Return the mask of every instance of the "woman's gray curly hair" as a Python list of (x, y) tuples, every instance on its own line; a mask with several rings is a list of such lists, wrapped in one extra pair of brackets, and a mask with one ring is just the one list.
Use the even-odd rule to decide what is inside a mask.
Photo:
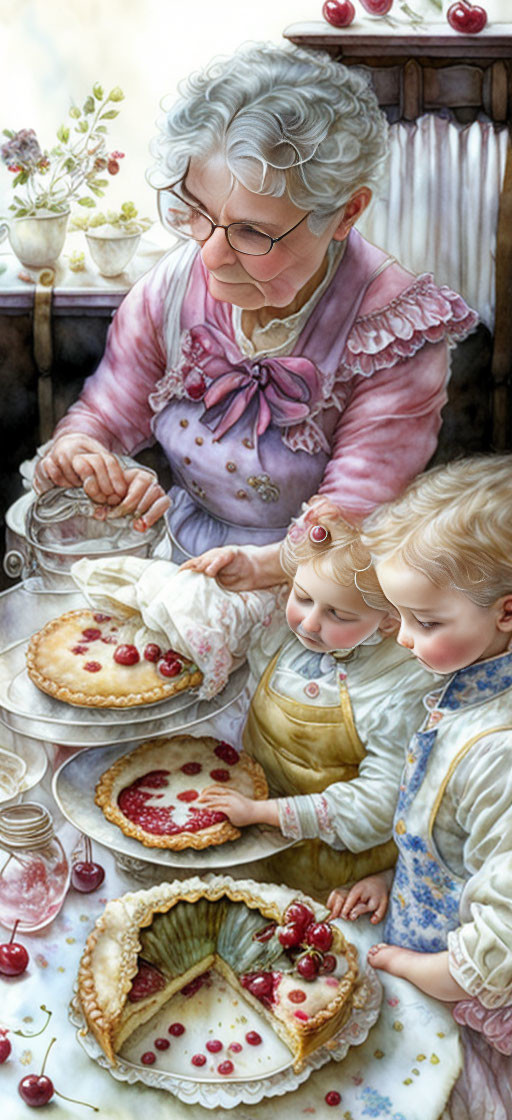
[(200, 73), (195, 73), (179, 86), (181, 98), (169, 108), (162, 102), (164, 117), (158, 122), (159, 136), (153, 140), (149, 148), (157, 163), (147, 175), (150, 184), (160, 190), (184, 176), (191, 156), (207, 156), (221, 150), (233, 177), (252, 192), (280, 197), (286, 194), (297, 207), (313, 212), (308, 222), (312, 231), (319, 234), (326, 222), (361, 186), (375, 187), (381, 179), (388, 148), (388, 125), (364, 72), (333, 62), (326, 53), (268, 44), (252, 44), (228, 58), (216, 59)]

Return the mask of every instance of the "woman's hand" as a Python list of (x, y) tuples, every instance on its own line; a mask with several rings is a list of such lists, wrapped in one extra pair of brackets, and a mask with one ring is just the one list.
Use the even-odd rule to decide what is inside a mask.
[(279, 561), (280, 542), (277, 543), (246, 552), (243, 547), (231, 545), (211, 549), (197, 557), (191, 558), (182, 565), (182, 570), (191, 570), (202, 573), (212, 578), (216, 578), (220, 585), (231, 591), (252, 590), (269, 587), (286, 580)]
[(210, 786), (203, 790), (196, 801), (196, 805), (200, 804), (215, 811), (224, 812), (233, 825), (242, 827), (248, 825), (258, 823), (266, 823), (278, 828), (279, 822), (276, 802), (271, 800), (256, 800), (249, 798), (233, 789), (227, 789), (221, 786)]
[(386, 912), (389, 894), (389, 886), (388, 877), (384, 874), (378, 874), (373, 876), (369, 876), (357, 882), (349, 889), (338, 888), (332, 891), (327, 901), (327, 906), (331, 911), (331, 918), (341, 917), (346, 920), (354, 921), (364, 913), (372, 913), (370, 920), (374, 925), (381, 921)]
[[(102, 480), (104, 491), (115, 498), (115, 504), (125, 496), (127, 489), (123, 469), (117, 457), (108, 451), (96, 440), (82, 433), (70, 433), (55, 439), (48, 451), (38, 462), (34, 474), (34, 488), (37, 493), (42, 493), (54, 487), (81, 487), (86, 477), (92, 473)], [(92, 456), (91, 461), (83, 465), (82, 461), (85, 456)]]
[(169, 497), (157, 481), (153, 473), (141, 467), (122, 468), (123, 481), (125, 490), (123, 497), (119, 498), (110, 483), (110, 477), (104, 468), (104, 464), (98, 463), (94, 455), (82, 455), (75, 458), (74, 465), (84, 476), (83, 487), (87, 495), (98, 507), (95, 515), (98, 519), (134, 515), (133, 528), (142, 532), (153, 524), (164, 514), (171, 504)]

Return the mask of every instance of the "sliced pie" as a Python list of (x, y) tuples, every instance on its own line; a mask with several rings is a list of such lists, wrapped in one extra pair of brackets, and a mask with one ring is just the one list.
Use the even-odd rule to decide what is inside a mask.
[(292, 1052), (295, 1069), (301, 1068), (306, 1057), (321, 1046), (330, 1044), (349, 1016), (353, 1006), (365, 1003), (365, 984), (360, 984), (356, 948), (346, 941), (339, 927), (326, 920), (327, 909), (305, 896), (298, 897), (287, 888), (245, 880), (235, 881), (225, 875), (162, 884), (109, 902), (88, 939), (79, 967), (78, 994), (88, 1025), (113, 1065), (121, 1047), (137, 1028), (148, 1021), (178, 992), (193, 995), (208, 969), (220, 972), (243, 1001), (258, 1011)]
[(229, 822), (224, 813), (196, 805), (200, 792), (213, 784), (222, 784), (257, 800), (268, 797), (268, 787), (262, 767), (243, 752), (239, 754), (229, 743), (212, 738), (199, 738), (183, 735), (146, 742), (117, 760), (101, 777), (96, 787), (95, 800), (106, 816), (127, 835), (141, 841), (145, 846), (178, 849), (189, 848), (200, 849), (240, 837), (240, 831)]
[(85, 609), (69, 612), (50, 622), (32, 637), (27, 652), (27, 667), (30, 678), (40, 689), (55, 698), (76, 706), (120, 708), (152, 703), (172, 697), (175, 693), (198, 686), (203, 679), (200, 670), (187, 658), (151, 640), (151, 633), (143, 628), (139, 617), (122, 620), (93, 610)]

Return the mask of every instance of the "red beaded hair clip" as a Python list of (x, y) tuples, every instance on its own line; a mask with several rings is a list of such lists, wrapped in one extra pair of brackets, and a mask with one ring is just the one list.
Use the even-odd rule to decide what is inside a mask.
[(320, 545), (327, 544), (331, 538), (330, 532), (322, 525), (313, 525), (309, 531), (309, 538), (312, 543), (316, 545)]

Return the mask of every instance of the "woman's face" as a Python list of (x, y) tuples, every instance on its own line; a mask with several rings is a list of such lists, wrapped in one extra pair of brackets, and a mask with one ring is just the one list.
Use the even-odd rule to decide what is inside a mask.
[(354, 648), (375, 632), (387, 616), (384, 612), (371, 608), (366, 604), (354, 583), (346, 587), (317, 573), (311, 560), (298, 567), (287, 604), (286, 613), (288, 625), (306, 648), (316, 651), (327, 652)]
[[(240, 255), (229, 246), (224, 229), (217, 229), (202, 246), (201, 255), (208, 273), (208, 287), (213, 298), (233, 304), (250, 311), (266, 307), (288, 307), (308, 281), (320, 268), (331, 239), (344, 240), (351, 226), (368, 201), (369, 194), (364, 187), (353, 196), (356, 204), (351, 200), (331, 220), (323, 233), (317, 236), (311, 232), (306, 221), (263, 256)], [(205, 159), (192, 158), (184, 181), (178, 189), (185, 199), (191, 200), (215, 222), (224, 225), (237, 221), (247, 222), (273, 237), (278, 237), (293, 227), (307, 212), (294, 205), (287, 196), (279, 198), (251, 192), (232, 176), (222, 155), (218, 154)], [(366, 199), (361, 206), (360, 196)]]

